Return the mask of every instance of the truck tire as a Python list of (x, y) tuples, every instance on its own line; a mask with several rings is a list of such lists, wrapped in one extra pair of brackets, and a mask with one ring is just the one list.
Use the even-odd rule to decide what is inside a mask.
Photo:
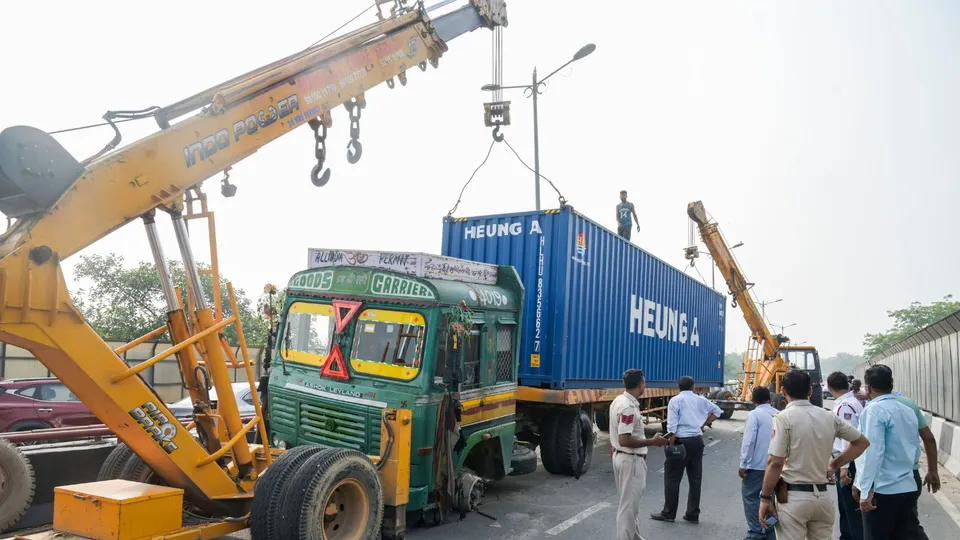
[(507, 475), (512, 476), (518, 476), (532, 473), (537, 470), (537, 457), (535, 452), (526, 446), (519, 444), (515, 444), (512, 452), (511, 461), (511, 472)]
[[(714, 399), (727, 401), (735, 399), (733, 395), (729, 390), (724, 389), (719, 391), (718, 392)], [(722, 420), (727, 420), (733, 417), (734, 409), (732, 408), (721, 407), (721, 414), (718, 418)]]
[(33, 500), (35, 488), (35, 480), (33, 468), (28, 459), (15, 445), (4, 439), (0, 439), (0, 532), (4, 532), (19, 521)]
[[(557, 428), (558, 439), (557, 444), (558, 473), (569, 476), (579, 476), (588, 471), (592, 460), (593, 446), (593, 437), (592, 424), (584, 411), (563, 411), (558, 417)], [(581, 458), (582, 453), (583, 462), (581, 470), (577, 471)]]
[(711, 400), (716, 399), (717, 394), (721, 391), (719, 389), (716, 389), (709, 391), (706, 397)]
[(609, 432), (609, 412), (608, 408), (603, 410), (595, 411), (594, 416), (596, 425), (599, 430), (603, 432)]
[(562, 474), (560, 463), (560, 457), (558, 425), (562, 412), (553, 412), (542, 421), (540, 427), (540, 451), (541, 461), (545, 470), (552, 474)]
[(109, 454), (99, 470), (97, 477), (97, 481), (120, 479), (122, 471), (129, 460), (134, 454), (132, 450), (124, 443), (119, 443)]
[(292, 477), (285, 489), (279, 518), (279, 538), (286, 540), (310, 540), (322, 538), (328, 540), (380, 540), (380, 533), (384, 512), (382, 483), (377, 468), (364, 453), (350, 449), (329, 448), (322, 450), (308, 459)]
[(162, 485), (160, 477), (153, 471), (151, 467), (136, 454), (131, 454), (122, 469), (118, 478), (125, 480), (147, 484)]
[(256, 481), (250, 523), (251, 537), (255, 540), (279, 540), (278, 531), (278, 517), (285, 490), (292, 476), (303, 464), (307, 460), (327, 447), (319, 445), (305, 445), (295, 447), (278, 456), (265, 472)]

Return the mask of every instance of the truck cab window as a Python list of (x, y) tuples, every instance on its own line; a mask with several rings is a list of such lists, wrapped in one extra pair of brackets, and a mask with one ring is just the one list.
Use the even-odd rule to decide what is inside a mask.
[(480, 387), (481, 383), (480, 369), (481, 355), (481, 338), (482, 334), (480, 325), (474, 325), (471, 329), (469, 339), (462, 345), (463, 379), (460, 389), (471, 389)]
[(280, 351), (283, 358), (295, 362), (321, 366), (325, 363), (330, 350), (334, 326), (334, 314), (332, 305), (301, 302), (293, 303), (288, 312), (284, 331), (281, 335)]
[(497, 382), (513, 382), (516, 380), (515, 375), (514, 336), (515, 324), (502, 324), (497, 327), (496, 342), (496, 364)]
[(418, 313), (373, 309), (369, 309), (362, 312), (358, 320), (354, 336), (354, 343), (351, 354), (351, 365), (356, 372), (406, 380), (412, 380), (419, 372), (421, 365), (425, 323), (423, 316)]

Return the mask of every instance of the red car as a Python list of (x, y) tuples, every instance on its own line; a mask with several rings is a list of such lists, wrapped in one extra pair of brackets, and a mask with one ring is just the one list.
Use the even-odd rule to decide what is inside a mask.
[(21, 431), (71, 426), (83, 426), (100, 423), (96, 416), (64, 385), (57, 378), (31, 378), (27, 379), (0, 379), (0, 432)]

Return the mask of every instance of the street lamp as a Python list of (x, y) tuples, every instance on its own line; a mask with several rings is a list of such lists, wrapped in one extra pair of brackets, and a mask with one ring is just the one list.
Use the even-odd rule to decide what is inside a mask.
[(766, 319), (765, 314), (765, 308), (767, 305), (771, 305), (782, 301), (784, 299), (780, 298), (782, 299), (773, 300), (775, 301), (765, 302), (761, 301), (760, 304), (762, 313), (762, 317), (764, 320)]
[(772, 326), (777, 327), (779, 326), (780, 330), (780, 335), (784, 334), (786, 328), (790, 328), (791, 327), (796, 326), (797, 323), (791, 323), (793, 324), (785, 325), (775, 325), (771, 324)]
[(538, 122), (538, 96), (541, 92), (540, 87), (545, 81), (570, 64), (591, 54), (596, 50), (596, 44), (588, 43), (578, 50), (571, 59), (542, 79), (538, 80), (536, 67), (533, 72), (531, 85), (520, 85), (504, 86), (497, 84), (486, 84), (481, 87), (482, 91), (494, 92), (499, 90), (520, 89), (530, 90), (533, 101), (534, 143), (535, 200), (536, 210), (540, 211), (540, 178), (539, 155)]

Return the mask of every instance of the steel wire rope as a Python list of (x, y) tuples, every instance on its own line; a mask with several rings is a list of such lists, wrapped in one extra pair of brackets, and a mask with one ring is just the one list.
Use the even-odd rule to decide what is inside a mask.
[(490, 145), (486, 154), (483, 160), (474, 170), (467, 181), (462, 188), (457, 201), (451, 210), (447, 214), (448, 217), (452, 216), (456, 211), (462, 201), (462, 197), (467, 187), (472, 181), (477, 173), (487, 162), (491, 154), (493, 148), (497, 141), (493, 140)]

